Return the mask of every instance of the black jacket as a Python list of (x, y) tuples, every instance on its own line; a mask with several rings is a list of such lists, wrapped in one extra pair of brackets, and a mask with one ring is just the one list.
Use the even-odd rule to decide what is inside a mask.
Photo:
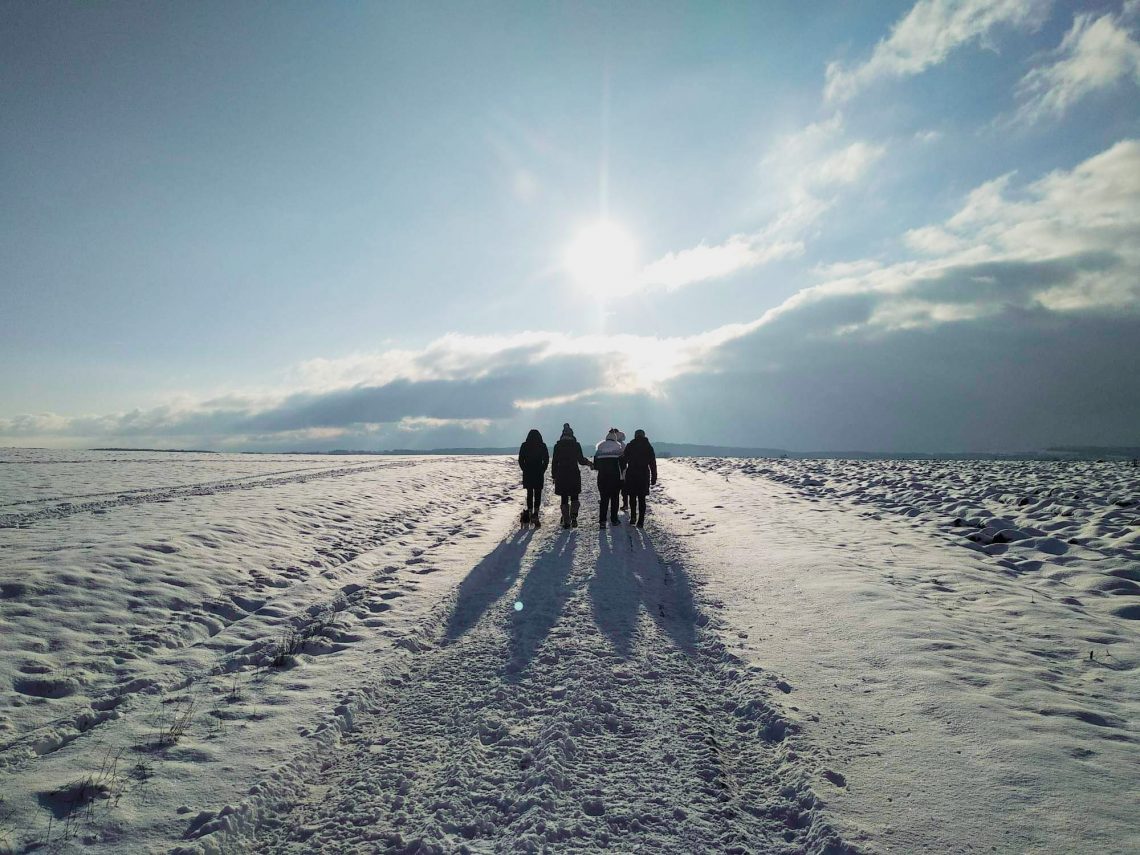
[(549, 452), (545, 443), (530, 443), (524, 442), (520, 447), (518, 462), (523, 475), (523, 487), (540, 489), (543, 487), (545, 473), (549, 463)]
[(582, 485), (580, 465), (590, 465), (590, 461), (584, 456), (580, 443), (572, 436), (564, 436), (557, 441), (554, 447), (551, 464), (551, 472), (556, 495), (576, 496), (580, 494)]
[(636, 437), (626, 446), (623, 456), (626, 467), (625, 477), (626, 487), (630, 495), (642, 496), (647, 494), (651, 483), (656, 483), (657, 477), (657, 469), (654, 449), (646, 437)]
[(597, 474), (597, 483), (599, 491), (602, 495), (619, 492), (621, 488), (622, 474), (624, 467), (624, 461), (621, 456), (621, 447), (616, 443), (608, 440), (600, 443), (592, 461)]

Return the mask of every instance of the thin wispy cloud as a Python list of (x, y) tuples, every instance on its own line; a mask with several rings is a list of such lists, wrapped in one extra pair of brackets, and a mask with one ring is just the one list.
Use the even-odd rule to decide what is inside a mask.
[(862, 141), (857, 141), (842, 148), (829, 156), (819, 164), (812, 183), (825, 187), (835, 185), (845, 185), (855, 183), (866, 173), (870, 166), (882, 157), (886, 150), (885, 146), (875, 145)]
[(703, 242), (693, 247), (668, 253), (645, 266), (627, 289), (657, 288), (672, 291), (698, 283), (717, 280), (774, 262), (803, 256), (806, 248), (805, 233), (835, 202), (835, 193), (862, 180), (886, 152), (886, 146), (863, 140), (848, 141), (845, 137), (842, 114), (836, 113), (827, 119), (811, 124), (779, 140), (762, 161), (763, 172), (774, 177), (773, 183), (783, 198), (783, 206), (771, 222), (755, 233), (734, 235), (715, 245)]
[(1049, 63), (1034, 68), (1023, 77), (1017, 88), (1017, 95), (1023, 102), (1013, 118), (1017, 122), (1030, 123), (1061, 116), (1081, 99), (1122, 83), (1140, 84), (1140, 45), (1121, 16), (1106, 14), (1098, 17), (1091, 14), (1078, 14)]
[(879, 42), (867, 60), (850, 68), (836, 61), (827, 66), (824, 94), (827, 101), (839, 103), (854, 97), (859, 91), (881, 80), (914, 76), (945, 61), (958, 48), (975, 43), (985, 43), (1001, 27), (1035, 29), (1043, 22), (1051, 0), (920, 0), (891, 29), (890, 34)]
[(804, 246), (801, 241), (783, 240), (772, 240), (764, 233), (753, 235), (735, 235), (718, 245), (700, 244), (691, 248), (667, 254), (645, 266), (633, 284), (634, 290), (645, 287), (660, 288), (671, 291), (697, 283), (721, 278), (774, 261), (795, 257), (803, 254)]

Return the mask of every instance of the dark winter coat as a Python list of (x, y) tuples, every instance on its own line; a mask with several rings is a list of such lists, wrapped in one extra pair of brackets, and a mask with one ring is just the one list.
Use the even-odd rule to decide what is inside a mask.
[(627, 491), (632, 496), (644, 496), (648, 494), (650, 485), (657, 482), (657, 469), (654, 449), (647, 438), (643, 436), (634, 439), (626, 446), (623, 456), (626, 465), (625, 478)]
[(518, 462), (522, 473), (524, 487), (542, 490), (545, 474), (549, 464), (549, 451), (546, 445), (539, 439), (535, 440), (529, 438), (520, 447)]
[(602, 495), (616, 494), (621, 490), (622, 471), (625, 466), (621, 456), (622, 446), (614, 440), (606, 440), (598, 445), (593, 461), (594, 467), (597, 472), (597, 483), (599, 491)]
[(572, 436), (563, 436), (554, 446), (551, 464), (551, 472), (556, 495), (578, 496), (581, 492), (582, 484), (580, 465), (590, 465), (590, 461), (584, 456), (580, 443)]

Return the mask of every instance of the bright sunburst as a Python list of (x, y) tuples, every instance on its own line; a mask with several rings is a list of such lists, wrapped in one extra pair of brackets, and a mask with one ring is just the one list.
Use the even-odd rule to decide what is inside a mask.
[(571, 277), (583, 290), (602, 298), (627, 290), (632, 284), (636, 270), (637, 247), (632, 238), (624, 228), (610, 220), (600, 220), (584, 228), (575, 238), (566, 251), (564, 261), (566, 269)]

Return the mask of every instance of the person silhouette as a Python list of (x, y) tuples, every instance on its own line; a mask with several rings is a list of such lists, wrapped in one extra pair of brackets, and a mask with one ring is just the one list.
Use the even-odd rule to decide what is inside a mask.
[(599, 521), (601, 528), (606, 528), (607, 513), (611, 524), (616, 525), (620, 522), (618, 516), (618, 498), (621, 487), (622, 459), (623, 446), (618, 440), (618, 431), (612, 427), (607, 433), (606, 438), (597, 444), (593, 460), (594, 468), (597, 472), (597, 483), (600, 495)]
[(560, 440), (555, 443), (551, 461), (551, 474), (555, 492), (561, 499), (561, 524), (564, 529), (578, 526), (579, 498), (582, 486), (580, 465), (590, 466), (590, 460), (584, 457), (581, 445), (576, 438), (569, 423), (564, 423)]
[(522, 515), (522, 525), (533, 523), (536, 528), (540, 526), (540, 505), (545, 473), (549, 463), (549, 451), (537, 429), (531, 429), (525, 441), (520, 447), (518, 459), (519, 466), (522, 471), (523, 485), (526, 489), (527, 508)]
[(640, 528), (644, 527), (646, 507), (646, 498), (650, 487), (657, 483), (657, 470), (655, 452), (643, 429), (638, 429), (633, 440), (625, 448), (623, 454), (625, 469), (624, 489), (628, 492), (631, 504), (630, 522)]

